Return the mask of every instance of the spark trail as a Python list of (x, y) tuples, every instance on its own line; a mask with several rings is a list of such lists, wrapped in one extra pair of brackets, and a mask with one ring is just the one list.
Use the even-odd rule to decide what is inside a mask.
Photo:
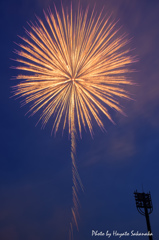
[(57, 132), (61, 123), (63, 131), (68, 124), (68, 129), (71, 139), (71, 148), (72, 170), (73, 183), (72, 192), (73, 201), (72, 214), (72, 220), (70, 224), (70, 238), (73, 234), (73, 224), (78, 230), (78, 208), (79, 204), (78, 193), (79, 186), (83, 189), (76, 165), (76, 140), (77, 128), (81, 137), (82, 128), (89, 129), (91, 135), (93, 135), (92, 119), (94, 118), (100, 128), (105, 129), (100, 114), (104, 115), (113, 122), (107, 108), (111, 108), (123, 114), (121, 106), (119, 105), (118, 98), (129, 98), (128, 94), (123, 87), (127, 84), (133, 84), (125, 75), (130, 72), (128, 66), (136, 60), (130, 54), (130, 50), (125, 48), (128, 42), (125, 35), (119, 36), (119, 31), (115, 27), (116, 23), (110, 21), (110, 18), (103, 17), (101, 12), (97, 18), (94, 12), (88, 17), (89, 12), (88, 9), (83, 13), (79, 6), (77, 13), (73, 12), (71, 5), (70, 12), (66, 11), (62, 8), (61, 17), (55, 7), (55, 15), (49, 9), (48, 14), (44, 13), (47, 22), (47, 26), (38, 18), (38, 24), (29, 23), (31, 31), (25, 30), (29, 38), (19, 37), (23, 40), (24, 44), (18, 44), (21, 50), (14, 50), (19, 57), (16, 61), (21, 64), (15, 68), (26, 73), (20, 74), (15, 78), (21, 81), (13, 87), (14, 96), (22, 97), (22, 105), (31, 104), (28, 112), (31, 116), (41, 111), (40, 119), (43, 129), (52, 115), (54, 119), (52, 131)]

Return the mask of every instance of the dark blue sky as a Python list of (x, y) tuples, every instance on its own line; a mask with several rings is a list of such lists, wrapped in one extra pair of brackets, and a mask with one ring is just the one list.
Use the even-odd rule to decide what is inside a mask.
[[(150, 217), (154, 240), (158, 240), (159, 234), (158, 222), (159, 214), (159, 193), (158, 189), (159, 179), (159, 44), (159, 2), (146, 0), (80, 0), (83, 10), (89, 3), (92, 7), (96, 1), (96, 12), (100, 12), (104, 5), (104, 13), (112, 13), (114, 19), (118, 20), (123, 32), (127, 32), (131, 40), (130, 47), (134, 49), (133, 54), (138, 56), (139, 62), (133, 65), (136, 70), (131, 76), (138, 86), (128, 88), (135, 101), (121, 101), (127, 117), (121, 115), (115, 112), (111, 112), (116, 125), (111, 124), (107, 119), (103, 119), (107, 133), (102, 133), (98, 127), (94, 126), (94, 139), (87, 133), (83, 132), (83, 137), (77, 140), (77, 152), (79, 171), (85, 190), (80, 196), (81, 207), (80, 211), (79, 232), (75, 232), (75, 240), (107, 239), (103, 237), (90, 237), (93, 229), (105, 232), (105, 230), (123, 232), (133, 230), (143, 232), (147, 231), (145, 218), (137, 212), (133, 193), (136, 189), (142, 192), (142, 184), (145, 192), (151, 191), (152, 200), (154, 209)], [(11, 97), (10, 86), (14, 84), (10, 79), (18, 73), (9, 67), (15, 64), (10, 59), (15, 57), (13, 52), (16, 47), (14, 43), (21, 41), (16, 35), (25, 36), (24, 27), (28, 27), (27, 21), (35, 21), (35, 14), (44, 20), (43, 9), (47, 10), (48, 6), (53, 7), (53, 2), (60, 9), (60, 1), (46, 0), (1, 0), (1, 13), (0, 17), (1, 33), (1, 56), (0, 60), (1, 72), (1, 92), (0, 96), (1, 106), (1, 118), (0, 131), (1, 135), (0, 180), (0, 240), (45, 240), (58, 239), (63, 240), (68, 239), (69, 224), (71, 217), (72, 195), (72, 183), (70, 149), (70, 141), (66, 130), (63, 136), (59, 131), (56, 137), (51, 136), (51, 121), (43, 131), (40, 125), (34, 127), (39, 117), (28, 118), (25, 114), (29, 108), (20, 108), (20, 102)], [(123, 237), (122, 240), (139, 239), (148, 239), (145, 237)], [(70, 1), (64, 0), (64, 6), (70, 6)], [(109, 239), (118, 239), (116, 236)]]

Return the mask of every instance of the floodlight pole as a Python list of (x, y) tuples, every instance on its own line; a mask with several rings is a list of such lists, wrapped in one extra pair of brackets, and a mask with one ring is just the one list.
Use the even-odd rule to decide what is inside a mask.
[[(148, 232), (152, 233), (151, 232), (151, 229), (149, 217), (148, 211), (146, 205), (144, 209), (145, 209), (145, 214), (147, 226)], [(152, 240), (152, 236), (149, 236), (149, 239)]]
[[(145, 192), (139, 193), (138, 193), (136, 189), (136, 192), (134, 192), (136, 202), (136, 206), (139, 213), (145, 216), (146, 218), (147, 227), (149, 235), (149, 240), (153, 240), (152, 235), (153, 235), (151, 231), (150, 221), (149, 218), (149, 214), (152, 213), (153, 209), (151, 198), (150, 192), (148, 193), (143, 193)], [(144, 207), (144, 211), (142, 210)]]

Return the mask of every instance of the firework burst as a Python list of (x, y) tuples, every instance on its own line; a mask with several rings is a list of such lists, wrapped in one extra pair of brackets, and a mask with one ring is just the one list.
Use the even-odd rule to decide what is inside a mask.
[(21, 50), (14, 51), (20, 56), (16, 61), (21, 64), (16, 69), (24, 71), (25, 74), (19, 75), (15, 78), (21, 80), (17, 85), (13, 87), (14, 96), (19, 96), (23, 98), (22, 105), (32, 103), (29, 110), (30, 115), (35, 115), (38, 111), (42, 111), (39, 119), (44, 127), (52, 115), (54, 116), (53, 129), (56, 134), (61, 124), (64, 130), (67, 124), (71, 139), (71, 151), (73, 184), (72, 191), (73, 196), (72, 219), (70, 226), (72, 236), (73, 223), (78, 228), (78, 209), (79, 203), (77, 190), (79, 185), (83, 188), (77, 169), (75, 160), (76, 154), (76, 140), (77, 129), (81, 136), (82, 128), (89, 129), (92, 136), (93, 132), (92, 119), (94, 119), (101, 129), (105, 129), (99, 113), (103, 113), (111, 122), (112, 120), (107, 108), (112, 108), (121, 113), (123, 113), (118, 101), (118, 97), (129, 98), (128, 94), (124, 89), (124, 84), (131, 84), (130, 80), (127, 79), (125, 74), (129, 72), (128, 65), (135, 60), (130, 56), (129, 51), (124, 49), (128, 41), (124, 35), (119, 36), (118, 30), (115, 30), (115, 23), (110, 21), (110, 18), (101, 18), (102, 13), (97, 18), (93, 12), (88, 18), (88, 9), (83, 13), (79, 7), (76, 15), (72, 10), (72, 6), (70, 12), (64, 11), (62, 6), (61, 17), (55, 7), (55, 15), (50, 10), (45, 16), (47, 23), (47, 27), (38, 17), (38, 23), (34, 24), (30, 24), (31, 31), (26, 31), (28, 38), (21, 37), (25, 44), (18, 44)]

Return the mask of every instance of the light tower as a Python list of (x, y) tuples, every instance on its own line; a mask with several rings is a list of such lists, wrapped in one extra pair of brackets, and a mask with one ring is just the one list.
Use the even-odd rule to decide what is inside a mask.
[(151, 198), (150, 192), (148, 193), (143, 193), (145, 192), (140, 193), (136, 191), (137, 192), (134, 192), (136, 203), (136, 205), (138, 212), (146, 217), (147, 228), (149, 233), (150, 233), (149, 238), (149, 240), (153, 240), (152, 235), (150, 223), (149, 218), (149, 214), (152, 213), (153, 209)]

